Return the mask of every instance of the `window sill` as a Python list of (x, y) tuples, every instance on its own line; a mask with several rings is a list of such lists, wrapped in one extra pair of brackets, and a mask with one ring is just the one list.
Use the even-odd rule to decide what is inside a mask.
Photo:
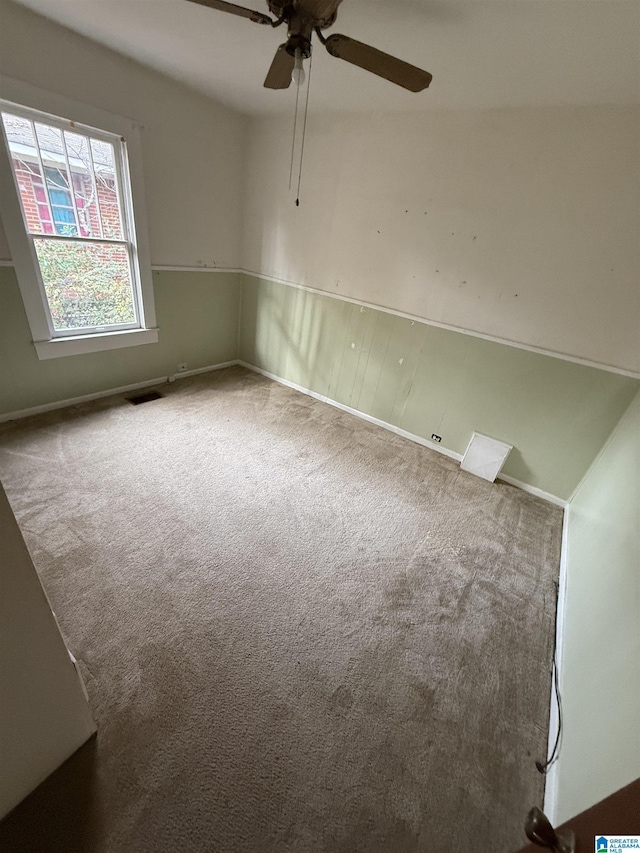
[(151, 329), (138, 329), (122, 331), (52, 339), (44, 341), (33, 341), (39, 360), (97, 352), (157, 342), (158, 338), (158, 328)]

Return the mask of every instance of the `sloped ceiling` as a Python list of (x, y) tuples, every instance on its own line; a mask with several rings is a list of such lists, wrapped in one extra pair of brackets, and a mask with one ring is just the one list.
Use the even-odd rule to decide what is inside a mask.
[[(344, 0), (333, 30), (360, 39), (432, 72), (434, 79), (430, 89), (414, 95), (330, 56), (317, 43), (314, 55), (312, 91), (314, 109), (365, 110), (423, 110), (433, 108), (487, 108), (579, 104), (626, 104), (640, 101), (640, 3), (635, 0), (365, 0)], [(17, 0), (20, 4), (247, 114), (289, 112), (294, 90), (276, 92), (263, 89), (262, 82), (277, 46), (287, 37), (284, 28), (271, 29), (181, 0)], [(251, 0), (243, 5), (266, 11), (264, 0)]]

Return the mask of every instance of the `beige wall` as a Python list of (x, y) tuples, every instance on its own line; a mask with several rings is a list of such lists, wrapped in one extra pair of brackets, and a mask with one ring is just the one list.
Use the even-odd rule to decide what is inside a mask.
[[(142, 125), (143, 165), (152, 262), (157, 265), (238, 267), (241, 225), (241, 175), (246, 121), (240, 115), (144, 67), (5, 0), (0, 0), (0, 73), (4, 75), (129, 118)], [(4, 234), (0, 234), (0, 260), (10, 257)]]
[(637, 232), (640, 215), (640, 107), (567, 107), (386, 114), (314, 114), (312, 100), (307, 132), (300, 208), (295, 207), (295, 190), (288, 192), (291, 122), (277, 118), (252, 121), (245, 189), (243, 268), (398, 310), (436, 322), (640, 373), (640, 243)]
[(0, 538), (2, 555), (0, 565), (0, 819), (7, 813), (90, 737), (96, 729), (79, 681), (5, 494), (0, 485)]
[(562, 648), (561, 679), (564, 719), (562, 747), (553, 782), (557, 787), (557, 821), (569, 818), (640, 776), (640, 392), (577, 490), (568, 509), (567, 580)]
[[(152, 264), (160, 266), (211, 266), (236, 269), (240, 262), (241, 208), (241, 174), (246, 124), (242, 116), (172, 81), (8, 1), (0, 0), (0, 74), (130, 118), (142, 125), (143, 170)], [(36, 355), (12, 267), (0, 268), (0, 413), (7, 413), (170, 375), (185, 361), (191, 370), (236, 358), (240, 277), (234, 274), (203, 272), (154, 272), (153, 280), (159, 330), (159, 343), (40, 362)], [(0, 260), (11, 257), (4, 235), (0, 233)]]

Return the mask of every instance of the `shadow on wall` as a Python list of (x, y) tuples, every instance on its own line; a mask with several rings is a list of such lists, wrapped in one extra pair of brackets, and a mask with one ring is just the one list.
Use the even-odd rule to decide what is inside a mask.
[(331, 383), (331, 360), (322, 357), (322, 343), (332, 340), (334, 332), (326, 328), (327, 322), (324, 312), (318, 312), (306, 291), (292, 289), (290, 294), (293, 298), (284, 302), (276, 297), (275, 284), (271, 290), (258, 292), (254, 357), (255, 365), (286, 378), (297, 384), (328, 396)]
[(95, 834), (98, 822), (96, 787), (96, 764), (97, 742), (96, 737), (92, 737), (9, 814), (0, 824), (0, 849), (17, 853), (33, 853), (37, 851), (64, 851), (68, 853), (84, 853), (91, 848), (91, 839)]

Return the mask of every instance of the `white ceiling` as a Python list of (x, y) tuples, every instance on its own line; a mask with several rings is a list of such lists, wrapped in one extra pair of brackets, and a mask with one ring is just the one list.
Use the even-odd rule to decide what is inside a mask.
[[(415, 95), (328, 55), (317, 42), (314, 57), (312, 94), (314, 109), (417, 110), (433, 108), (486, 108), (512, 106), (637, 103), (640, 99), (640, 2), (634, 0), (391, 0), (344, 0), (333, 30), (360, 39), (432, 72), (434, 78), (430, 89)], [(253, 114), (289, 110), (294, 88), (282, 92), (266, 90), (261, 85), (277, 46), (287, 38), (283, 28), (271, 29), (181, 0), (19, 0), (15, 1), (243, 112)], [(266, 12), (265, 0), (234, 1)]]

